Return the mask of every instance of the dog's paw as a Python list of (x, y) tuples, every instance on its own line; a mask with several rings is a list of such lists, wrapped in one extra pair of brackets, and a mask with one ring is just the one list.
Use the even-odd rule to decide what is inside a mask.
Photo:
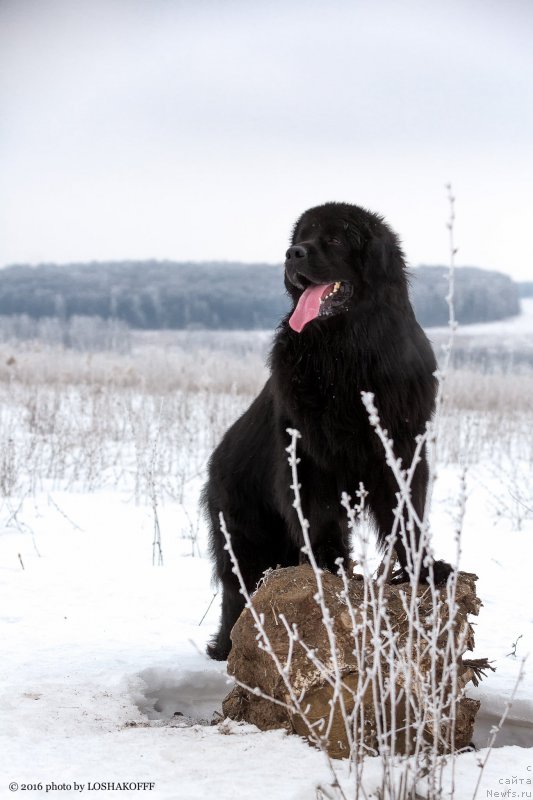
[(404, 568), (400, 567), (393, 571), (388, 581), (387, 582), (392, 585), (397, 585), (410, 582), (410, 578), (408, 572)]
[(231, 641), (225, 642), (221, 642), (217, 637), (207, 644), (206, 651), (207, 654), (211, 659), (219, 661), (226, 661), (229, 655), (231, 648)]
[[(431, 579), (435, 586), (440, 586), (445, 585), (449, 576), (453, 571), (453, 567), (445, 561), (433, 561), (431, 567), (424, 567), (421, 571), (418, 580), (418, 584), (429, 584)], [(393, 585), (397, 585), (411, 582), (411, 576), (405, 568), (399, 566), (392, 574), (388, 582)]]
[(432, 566), (433, 574), (433, 579), (436, 586), (444, 585), (447, 581), (449, 576), (453, 571), (454, 568), (448, 563), (444, 561), (440, 560), (438, 561), (434, 561)]

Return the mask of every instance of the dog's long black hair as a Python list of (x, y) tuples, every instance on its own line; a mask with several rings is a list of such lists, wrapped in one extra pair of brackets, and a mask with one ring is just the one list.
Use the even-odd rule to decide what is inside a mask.
[[(398, 486), (386, 462), (382, 444), (371, 427), (361, 399), (361, 391), (373, 391), (382, 425), (394, 441), (395, 454), (409, 467), (416, 447), (415, 437), (423, 431), (434, 410), (436, 364), (432, 348), (416, 320), (409, 299), (405, 261), (398, 239), (381, 217), (351, 204), (329, 203), (305, 212), (295, 225), (285, 264), (285, 285), (295, 307), (279, 324), (270, 358), (271, 375), (259, 396), (227, 432), (211, 458), (203, 500), (210, 525), (210, 543), (216, 576), (223, 586), (221, 628), (207, 649), (212, 658), (226, 659), (231, 646), (230, 631), (244, 605), (219, 526), (219, 511), (223, 512), (246, 586), (251, 592), (266, 568), (301, 564), (301, 532), (295, 511), (286, 448), (289, 442), (287, 428), (299, 429), (299, 477), (304, 515), (309, 519), (312, 549), (320, 566), (336, 572), (335, 560), (349, 557), (350, 541), (340, 498), (343, 491), (353, 496), (361, 481), (368, 493), (366, 503), (374, 519), (379, 543), (383, 546), (393, 526)], [(412, 503), (422, 519), (429, 471), (424, 452), (411, 483)], [(325, 287), (319, 313), (306, 311), (304, 329), (294, 331), (294, 309), (303, 305), (302, 295), (309, 290), (321, 291)], [(406, 570), (408, 558), (400, 538), (394, 544), (401, 567)], [(436, 580), (445, 579), (450, 569), (444, 562), (434, 562)], [(427, 577), (427, 564), (422, 568), (421, 581)]]

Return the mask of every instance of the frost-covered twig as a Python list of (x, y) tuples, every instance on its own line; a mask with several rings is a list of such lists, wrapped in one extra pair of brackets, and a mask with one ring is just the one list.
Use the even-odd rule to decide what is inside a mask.
[(448, 291), (446, 297), (449, 317), (448, 322), (449, 333), (448, 340), (443, 346), (443, 354), (442, 363), (437, 369), (435, 376), (437, 380), (437, 389), (433, 419), (428, 422), (428, 441), (427, 456), (429, 468), (429, 477), (426, 498), (425, 523), (430, 510), (436, 474), (437, 456), (437, 444), (439, 436), (444, 398), (444, 392), (445, 382), (449, 373), (452, 351), (458, 326), (455, 315), (454, 291), (455, 287), (455, 258), (458, 251), (455, 241), (455, 199), (451, 183), (446, 185), (449, 208), (449, 216), (446, 226), (448, 230), (449, 252), (448, 277)]
[(302, 533), (304, 544), (301, 550), (306, 555), (313, 570), (317, 586), (317, 592), (314, 598), (321, 610), (323, 623), (328, 639), (333, 670), (335, 678), (333, 695), (330, 705), (330, 715), (325, 735), (327, 739), (333, 722), (334, 703), (338, 700), (341, 710), (342, 717), (345, 724), (349, 742), (351, 738), (351, 732), (347, 724), (348, 718), (342, 687), (342, 678), (338, 658), (336, 639), (330, 612), (325, 600), (323, 587), (322, 572), (317, 563), (313, 551), (309, 534), (309, 522), (305, 517), (302, 508), (297, 466), (299, 462), (296, 451), (297, 441), (301, 436), (298, 430), (288, 428), (287, 432), (291, 438), (290, 445), (285, 449), (289, 456), (288, 460), (291, 468), (292, 482), (291, 486), (294, 496), (293, 506), (296, 510)]
[(62, 516), (68, 521), (73, 528), (81, 532), (85, 530), (78, 525), (59, 507), (50, 494), (48, 494), (48, 501), (58, 512)]
[[(310, 737), (323, 753), (330, 769), (333, 781), (342, 800), (347, 800), (338, 780), (336, 772), (328, 753), (324, 736), (317, 733), (316, 727), (309, 719), (306, 712), (306, 706), (302, 702), (303, 698), (297, 694), (291, 681), (287, 669), (281, 662), (271, 643), (264, 625), (264, 615), (257, 612), (243, 578), (238, 561), (232, 546), (230, 533), (228, 531), (223, 513), (220, 511), (219, 518), (220, 528), (225, 540), (224, 549), (228, 552), (232, 565), (232, 571), (239, 583), (240, 591), (245, 601), (245, 607), (251, 614), (257, 633), (257, 647), (267, 653), (272, 660), (278, 673), (282, 680), (291, 703), (284, 704), (276, 700), (277, 704), (284, 705), (292, 713), (298, 713), (308, 729)], [(243, 686), (249, 691), (266, 699), (272, 699), (258, 688)]]
[(197, 626), (201, 626), (211, 607), (214, 601), (218, 594), (218, 590), (214, 592), (212, 597), (208, 605), (206, 610), (202, 616)]
[(163, 406), (163, 399), (160, 405), (156, 433), (153, 444), (147, 478), (154, 525), (154, 533), (152, 545), (152, 564), (155, 565), (157, 560), (157, 566), (163, 566), (163, 555), (161, 534), (158, 511), (158, 498), (155, 474), (161, 425), (161, 414)]
[(518, 674), (511, 694), (505, 705), (504, 710), (497, 725), (492, 726), (488, 743), (487, 750), (483, 759), (478, 762), (480, 769), (472, 800), (475, 800), (480, 787), (482, 777), (489, 758), (491, 754), (495, 741), (511, 709), (519, 687), (525, 675), (525, 664), (528, 656), (524, 656), (521, 661)]
[(523, 634), (520, 634), (513, 643), (512, 646), (512, 651), (505, 656), (508, 657), (516, 657), (516, 653), (518, 644), (518, 642), (523, 636)]

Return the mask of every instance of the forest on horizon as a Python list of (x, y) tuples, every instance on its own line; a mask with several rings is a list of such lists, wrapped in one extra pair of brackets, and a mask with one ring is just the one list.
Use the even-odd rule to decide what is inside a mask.
[[(0, 317), (20, 316), (34, 320), (49, 318), (65, 320), (80, 316), (114, 320), (135, 329), (273, 329), (290, 306), (283, 284), (283, 269), (281, 265), (210, 262), (195, 263), (150, 260), (69, 264), (13, 265), (0, 270)], [(455, 314), (458, 322), (464, 324), (502, 319), (519, 313), (519, 296), (531, 294), (533, 284), (517, 284), (506, 274), (472, 267), (457, 267), (455, 274)], [(436, 266), (421, 266), (410, 270), (410, 289), (412, 302), (419, 322), (425, 327), (445, 325), (448, 319), (448, 309), (445, 298), (448, 290), (448, 268)]]

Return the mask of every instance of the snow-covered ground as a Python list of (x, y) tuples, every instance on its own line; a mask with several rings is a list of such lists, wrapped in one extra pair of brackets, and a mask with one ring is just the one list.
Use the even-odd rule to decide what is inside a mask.
[[(521, 298), (521, 315), (502, 320), (488, 323), (479, 323), (459, 326), (454, 347), (456, 358), (460, 363), (469, 362), (482, 362), (487, 368), (492, 364), (502, 363), (533, 366), (533, 298)], [(449, 334), (447, 327), (427, 328), (428, 337), (437, 346), (447, 341)]]
[[(520, 299), (521, 312), (518, 316), (492, 322), (468, 324), (460, 326), (458, 330), (458, 336), (469, 336), (488, 337), (493, 336), (510, 337), (515, 343), (523, 337), (529, 337), (533, 332), (533, 298), (529, 297)], [(446, 327), (434, 327), (428, 329), (428, 332), (443, 332), (447, 330)]]
[[(299, 738), (224, 721), (219, 716), (221, 700), (229, 689), (223, 666), (204, 657), (204, 645), (217, 626), (220, 598), (213, 598), (204, 526), (198, 515), (198, 497), (204, 474), (196, 462), (190, 472), (179, 474), (181, 496), (159, 490), (158, 507), (164, 566), (152, 566), (154, 512), (148, 496), (139, 491), (131, 474), (116, 467), (114, 482), (106, 470), (91, 476), (90, 492), (73, 467), (70, 479), (51, 475), (51, 466), (39, 455), (42, 474), (29, 491), (20, 481), (0, 503), (0, 638), (2, 642), (1, 755), (0, 797), (13, 797), (8, 784), (29, 785), (32, 797), (73, 797), (97, 791), (104, 797), (152, 797), (162, 800), (221, 799), (315, 800), (317, 785), (332, 782), (322, 755)], [(461, 568), (479, 575), (478, 592), (484, 604), (476, 625), (476, 656), (489, 656), (497, 670), (468, 694), (482, 701), (474, 739), (480, 750), (457, 759), (454, 797), (467, 800), (473, 793), (490, 726), (496, 723), (512, 691), (522, 657), (533, 649), (531, 566), (533, 555), (533, 520), (531, 512), (531, 445), (519, 431), (514, 451), (503, 445), (500, 459), (468, 464), (468, 492), (462, 542)], [(505, 790), (532, 792), (533, 768), (533, 664), (526, 662), (526, 674), (482, 778), (478, 797), (497, 797)], [(441, 467), (431, 515), (438, 557), (454, 558), (453, 523), (458, 514), (460, 466), (455, 462)], [(379, 760), (368, 759), (363, 780), (368, 797), (379, 783)], [(105, 445), (121, 454), (117, 431), (110, 431)], [(350, 792), (350, 778), (339, 761), (339, 775)], [(3, 445), (23, 434), (3, 430)], [(27, 409), (21, 407), (20, 416), (5, 417), (26, 424)], [(127, 788), (103, 788), (106, 782), (131, 785)], [(0, 478), (8, 472), (4, 455)]]
[[(152, 515), (149, 506), (135, 506), (127, 494), (104, 492), (40, 494), (26, 502), (19, 513), (29, 530), (5, 529), (0, 540), (3, 578), (0, 621), (4, 652), (2, 663), (2, 782), (49, 784), (119, 781), (153, 781), (156, 798), (314, 798), (314, 785), (329, 782), (322, 756), (302, 741), (275, 733), (260, 733), (252, 727), (225, 723), (209, 726), (228, 688), (222, 665), (205, 659), (203, 649), (218, 620), (217, 601), (199, 625), (211, 599), (210, 570), (206, 557), (190, 557), (188, 543), (178, 535), (185, 524), (181, 507), (167, 505), (160, 514), (164, 567), (152, 567)], [(484, 604), (476, 628), (477, 654), (494, 660), (497, 671), (469, 694), (483, 700), (474, 742), (481, 748), (512, 690), (519, 667), (519, 657), (531, 650), (533, 639), (531, 604), (530, 561), (533, 554), (533, 524), (527, 520), (517, 532), (505, 518), (497, 522), (486, 512), (490, 491), (472, 483), (465, 522), (462, 565), (480, 575), (478, 590)], [(533, 761), (533, 674), (529, 669), (497, 744), (507, 746), (494, 752), (481, 786), (498, 790), (497, 778), (524, 775)], [(439, 555), (454, 556), (450, 533), (457, 474), (451, 467), (441, 476), (434, 517)], [(477, 754), (460, 756), (459, 774), (465, 798), (471, 795)], [(369, 786), (378, 779), (378, 766), (369, 764)], [(517, 657), (508, 656), (518, 636)]]

